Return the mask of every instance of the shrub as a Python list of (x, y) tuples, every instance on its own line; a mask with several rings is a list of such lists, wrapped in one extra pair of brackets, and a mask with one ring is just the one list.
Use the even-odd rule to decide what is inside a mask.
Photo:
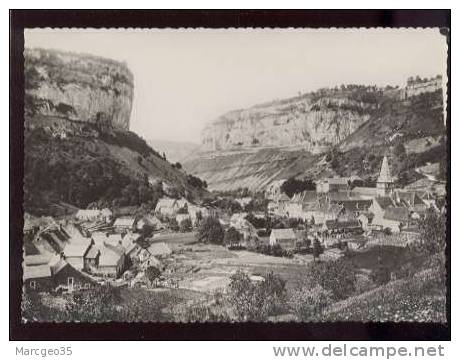
[(169, 228), (173, 231), (179, 231), (179, 225), (176, 219), (174, 218), (168, 218), (167, 221)]
[(391, 228), (387, 227), (383, 230), (383, 233), (388, 236), (392, 234), (392, 232)]
[(383, 266), (380, 266), (372, 272), (371, 277), (374, 283), (378, 285), (382, 285), (387, 283), (391, 280), (391, 275), (389, 269)]
[(161, 273), (161, 271), (157, 268), (153, 266), (150, 266), (146, 269), (145, 274), (146, 278), (147, 278), (151, 285), (160, 277)]
[(305, 280), (310, 289), (320, 285), (323, 289), (331, 291), (334, 299), (336, 300), (343, 299), (351, 295), (355, 290), (355, 271), (351, 264), (343, 259), (324, 262), (313, 262), (308, 265)]
[(179, 230), (182, 232), (188, 232), (192, 230), (192, 223), (190, 218), (186, 218), (182, 220), (179, 225)]
[(224, 244), (230, 247), (234, 247), (239, 245), (241, 239), (241, 235), (234, 227), (230, 227), (225, 233), (224, 238)]
[(268, 316), (276, 315), (284, 302), (286, 293), (284, 280), (278, 276), (271, 273), (267, 274), (265, 280), (261, 282), (252, 282), (248, 275), (239, 270), (231, 276), (231, 280), (227, 291), (230, 303), (238, 321), (262, 321), (267, 320)]
[(218, 219), (214, 217), (205, 217), (200, 223), (197, 230), (197, 237), (198, 241), (206, 243), (222, 244), (224, 237), (224, 230)]
[(317, 261), (315, 260), (321, 256), (319, 255), (323, 252), (323, 248), (322, 248), (320, 243), (318, 239), (315, 239), (313, 243), (313, 248), (312, 253), (315, 261)]
[(318, 285), (313, 288), (302, 287), (293, 291), (289, 303), (292, 310), (299, 320), (306, 321), (317, 321), (321, 320), (323, 310), (332, 303), (332, 292), (324, 289)]

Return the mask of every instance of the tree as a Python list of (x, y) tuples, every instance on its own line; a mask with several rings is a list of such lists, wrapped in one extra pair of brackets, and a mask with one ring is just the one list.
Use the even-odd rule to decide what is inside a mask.
[(429, 208), (424, 218), (419, 221), (419, 227), (421, 238), (420, 246), (422, 250), (430, 254), (438, 253), (444, 251), (445, 246), (446, 232), (446, 221), (445, 217), (443, 213), (437, 213), (433, 208)]
[(291, 177), (282, 184), (280, 190), (285, 193), (290, 197), (292, 197), (295, 193), (299, 193), (308, 190), (313, 192), (316, 188), (315, 183), (310, 179), (301, 180), (294, 177)]
[(402, 142), (401, 142), (397, 144), (394, 149), (394, 153), (397, 157), (402, 158), (406, 155), (406, 151), (404, 146)]
[(218, 219), (214, 217), (205, 217), (200, 223), (197, 230), (197, 237), (200, 242), (218, 244), (222, 244), (224, 236), (224, 230)]
[(190, 218), (186, 218), (182, 220), (181, 221), (179, 225), (179, 230), (182, 232), (188, 232), (192, 230), (192, 223)]
[(322, 252), (322, 248), (320, 243), (318, 239), (316, 237), (313, 243), (313, 253), (314, 261), (316, 261), (316, 259), (320, 257), (320, 255)]
[(182, 164), (180, 162), (176, 162), (174, 165), (175, 168), (180, 170), (181, 168), (182, 170)]
[(241, 234), (233, 227), (231, 227), (225, 232), (224, 239), (224, 243), (229, 247), (238, 246), (240, 243), (241, 238)]
[(145, 274), (146, 278), (147, 278), (151, 285), (158, 279), (161, 274), (161, 272), (157, 267), (153, 266), (150, 266), (146, 269)]
[(445, 180), (446, 180), (447, 172), (447, 164), (445, 160), (441, 160), (439, 164), (438, 179), (442, 181)]

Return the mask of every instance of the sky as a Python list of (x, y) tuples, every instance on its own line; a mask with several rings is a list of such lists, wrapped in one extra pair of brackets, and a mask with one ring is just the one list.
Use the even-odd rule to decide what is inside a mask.
[(441, 73), (445, 79), (447, 51), (445, 39), (437, 29), (341, 29), (298, 29), (294, 30), (266, 29), (194, 29), (137, 30), (27, 29), (25, 33), (25, 46), (57, 49), (92, 54), (126, 62), (134, 76), (134, 97), (130, 125), (130, 129), (147, 139), (194, 142), (199, 144), (201, 131), (206, 124), (228, 111), (248, 107), (263, 102), (290, 97), (323, 87), (332, 87), (350, 83), (382, 86), (395, 85), (403, 86), (409, 76), (431, 77)]

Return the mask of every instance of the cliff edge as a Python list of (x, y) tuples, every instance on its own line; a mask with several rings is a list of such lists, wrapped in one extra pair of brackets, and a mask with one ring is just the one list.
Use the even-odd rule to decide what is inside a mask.
[(133, 98), (133, 75), (125, 64), (112, 60), (90, 55), (80, 54), (44, 49), (25, 49), (24, 56), (25, 91), (25, 107), (26, 115), (33, 116), (37, 115), (56, 116), (86, 122), (103, 124), (118, 129), (128, 130)]

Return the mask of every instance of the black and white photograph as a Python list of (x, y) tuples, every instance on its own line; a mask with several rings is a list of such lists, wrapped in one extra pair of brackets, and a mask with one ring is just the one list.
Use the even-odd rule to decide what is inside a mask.
[(23, 291), (21, 309), (22, 322), (342, 322), (446, 322), (446, 147), (447, 41), (438, 28), (424, 29), (25, 29), (24, 35), (24, 166)]
[[(450, 339), (451, 305), (451, 154), (450, 10), (431, 10), (226, 10), (15, 10), (10, 25), (10, 304), (10, 340), (445, 340)], [(294, 348), (268, 345), (269, 355), (283, 356), (338, 356), (330, 344)], [(94, 350), (63, 342), (61, 355), (88, 354)], [(157, 343), (159, 354), (188, 354), (186, 347), (169, 348)], [(106, 355), (127, 353), (132, 347), (121, 348), (114, 344)], [(32, 347), (22, 346), (15, 355), (38, 355)], [(199, 351), (205, 360), (212, 349), (191, 349), (190, 355)], [(130, 356), (135, 357), (148, 350), (140, 345)], [(363, 346), (359, 356), (377, 357)], [(420, 356), (416, 349), (406, 348), (408, 356)], [(347, 357), (346, 343), (336, 347)], [(234, 348), (242, 357), (246, 347)]]

